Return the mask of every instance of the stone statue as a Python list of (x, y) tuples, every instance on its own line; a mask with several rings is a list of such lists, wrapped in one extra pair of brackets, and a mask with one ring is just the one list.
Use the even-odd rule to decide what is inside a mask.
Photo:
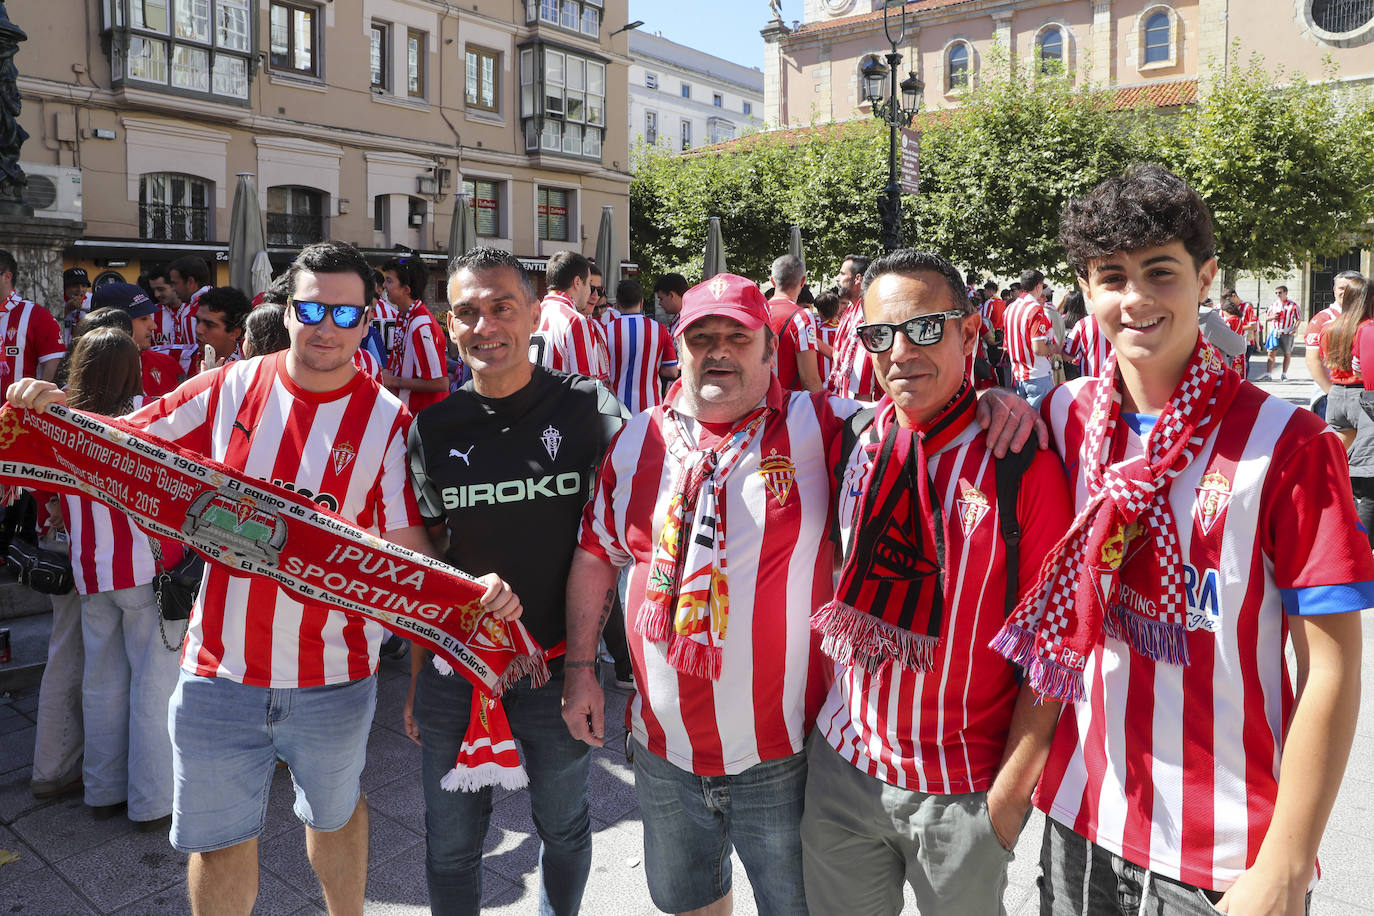
[(781, 11), (781, 0), (769, 0), (769, 7), (773, 14), (772, 19), (774, 21), (782, 21)]
[(3, 1), (0, 0), (0, 214), (14, 214), (31, 215), (31, 210), (22, 200), (27, 181), (18, 161), (22, 145), (29, 136), (17, 121), (22, 105), (17, 83), (18, 70), (13, 61), (21, 43), (27, 39), (26, 33), (9, 20)]

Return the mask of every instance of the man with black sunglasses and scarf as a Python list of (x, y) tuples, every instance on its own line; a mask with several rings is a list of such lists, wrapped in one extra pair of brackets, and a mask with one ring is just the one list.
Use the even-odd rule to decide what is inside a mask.
[[(368, 809), (359, 784), (374, 710), (381, 625), (355, 614), (297, 600), (268, 578), (231, 574), (222, 566), (208, 564), (183, 649), (180, 678), (169, 708), (175, 781), (171, 843), (189, 856), (187, 882), (193, 913), (249, 914), (258, 893), (258, 840), (277, 757), (291, 766), (297, 815), (306, 823), (306, 849), (331, 914), (362, 914), (368, 857)], [(405, 407), (352, 361), (365, 333), (374, 274), (359, 251), (346, 243), (326, 242), (306, 247), (289, 268), (288, 349), (202, 373), (126, 419), (128, 423), (256, 477), (292, 488), (374, 535), (417, 551), (430, 551), (407, 474), (406, 438), (411, 419)], [(9, 389), (10, 403), (35, 410), (66, 399), (52, 384), (24, 378)], [(482, 602), (501, 616), (518, 615), (519, 603), (500, 579), (491, 576)]]
[[(884, 394), (874, 409), (855, 416), (840, 459), (836, 503), (843, 562), (835, 594), (811, 620), (835, 674), (811, 739), (802, 830), (804, 880), (810, 909), (817, 913), (896, 914), (903, 908), (903, 881), (911, 885), (922, 914), (994, 914), (1001, 911), (1007, 864), (1026, 815), (1060, 707), (1055, 703), (1037, 704), (1029, 688), (1019, 687), (1015, 669), (989, 646), (1003, 624), (1008, 591), (1029, 591), (1041, 563), (1072, 518), (1064, 467), (1049, 452), (1034, 453), (1015, 493), (997, 493), (1016, 484), (1000, 472), (985, 432), (976, 425), (974, 388), (965, 370), (982, 322), (957, 271), (940, 256), (906, 249), (873, 261), (864, 278), (863, 317), (856, 331)], [(1013, 505), (1021, 535), (1012, 575), (1000, 510)]]

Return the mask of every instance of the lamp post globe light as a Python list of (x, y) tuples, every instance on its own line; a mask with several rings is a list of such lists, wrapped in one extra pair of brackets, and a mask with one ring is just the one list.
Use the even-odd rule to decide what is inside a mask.
[[(883, 7), (884, 33), (891, 47), (885, 62), (875, 56), (869, 59), (861, 69), (865, 99), (870, 103), (872, 115), (889, 126), (888, 183), (877, 199), (881, 225), (881, 243), (884, 250), (890, 252), (903, 247), (901, 220), (901, 188), (899, 182), (897, 153), (899, 129), (908, 127), (921, 106), (924, 84), (913, 72), (898, 84), (898, 75), (903, 56), (896, 49), (904, 39), (906, 27), (906, 0), (885, 0)], [(894, 6), (898, 8), (895, 37), (892, 11)]]

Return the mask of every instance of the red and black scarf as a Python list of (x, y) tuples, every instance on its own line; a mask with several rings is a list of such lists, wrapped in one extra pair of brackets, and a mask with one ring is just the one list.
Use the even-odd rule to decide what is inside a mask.
[(822, 635), (822, 651), (841, 664), (859, 666), (876, 675), (892, 663), (909, 670), (931, 671), (943, 624), (945, 523), (939, 499), (932, 497), (927, 460), (966, 430), (975, 417), (976, 398), (967, 378), (957, 395), (932, 421), (916, 429), (904, 428), (896, 420), (896, 408), (886, 395), (879, 403), (870, 438), (877, 437), (877, 453), (859, 496), (852, 535), (834, 598), (812, 616), (812, 628)]

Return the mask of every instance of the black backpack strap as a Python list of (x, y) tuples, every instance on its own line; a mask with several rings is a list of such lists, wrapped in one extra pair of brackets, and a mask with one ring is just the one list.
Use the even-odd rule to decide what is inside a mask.
[(841, 545), (838, 510), (845, 472), (849, 459), (860, 436), (873, 422), (877, 408), (870, 407), (858, 410), (846, 420), (841, 430), (840, 451), (833, 472), (836, 497), (834, 501), (835, 510), (832, 514), (831, 539), (837, 545)]
[(1019, 593), (1019, 545), (1022, 533), (1017, 515), (1017, 503), (1022, 478), (1035, 456), (1038, 446), (1033, 436), (1017, 451), (1009, 451), (1005, 458), (995, 459), (995, 474), (1000, 531), (1005, 545), (1006, 573), (1006, 584), (1004, 604), (1004, 618), (1010, 618), (1016, 606)]

